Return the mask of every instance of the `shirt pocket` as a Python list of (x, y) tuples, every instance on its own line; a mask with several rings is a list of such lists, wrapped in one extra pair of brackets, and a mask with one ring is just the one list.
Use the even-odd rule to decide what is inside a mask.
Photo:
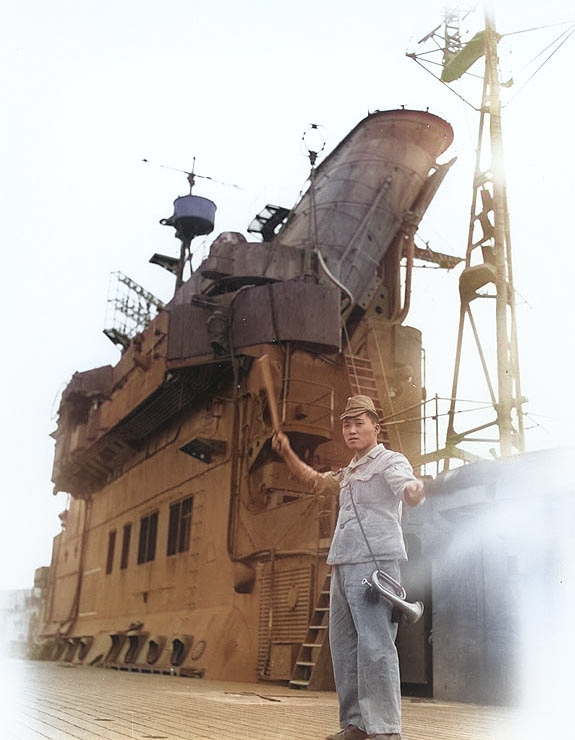
[(376, 475), (377, 471), (373, 470), (356, 470), (350, 478), (350, 483), (359, 482), (364, 483), (369, 481)]
[(386, 495), (387, 487), (382, 476), (377, 474), (377, 471), (362, 471), (355, 474), (350, 482), (352, 492), (355, 502), (361, 506), (367, 506), (376, 505), (381, 502)]

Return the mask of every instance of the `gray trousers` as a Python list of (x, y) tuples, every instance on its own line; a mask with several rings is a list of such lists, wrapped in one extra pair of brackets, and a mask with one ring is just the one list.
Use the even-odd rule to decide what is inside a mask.
[[(336, 688), (339, 702), (340, 726), (354, 725), (369, 733), (401, 733), (401, 689), (398, 656), (395, 644), (397, 625), (391, 621), (391, 603), (382, 596), (375, 603), (366, 598), (368, 587), (361, 584), (362, 578), (371, 576), (376, 567), (373, 563), (332, 565), (330, 605), (329, 636)], [(379, 561), (378, 566), (394, 578), (399, 581), (399, 563), (395, 561)]]

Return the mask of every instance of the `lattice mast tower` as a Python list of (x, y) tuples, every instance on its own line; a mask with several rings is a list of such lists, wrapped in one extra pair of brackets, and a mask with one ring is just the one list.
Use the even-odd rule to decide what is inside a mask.
[[(442, 39), (438, 33), (440, 25), (421, 41), (434, 40), (441, 47), (443, 54), (441, 81), (448, 85), (459, 78), (483, 56), (485, 62), (473, 191), (464, 270), (460, 277), (460, 315), (445, 447), (432, 455), (435, 459), (444, 461), (444, 469), (448, 469), (452, 458), (474, 461), (480, 457), (459, 447), (464, 442), (494, 443), (500, 448), (494, 452), (505, 458), (524, 450), (523, 397), (521, 392), (510, 232), (502, 138), (500, 87), (498, 72), (498, 45), (499, 39), (492, 14), (485, 10), (485, 28), (464, 44), (461, 40), (458, 23), (459, 13), (446, 13)], [(464, 334), (467, 327), (471, 330), (495, 416), (480, 424), (464, 430), (455, 430), (458, 411), (458, 394)], [(496, 386), (491, 378), (495, 374), (482, 344), (474, 314), (475, 303), (494, 299), (495, 307), (496, 362)], [(478, 434), (494, 427), (498, 430), (496, 438), (478, 438)], [(416, 61), (421, 62), (423, 55), (410, 54)]]

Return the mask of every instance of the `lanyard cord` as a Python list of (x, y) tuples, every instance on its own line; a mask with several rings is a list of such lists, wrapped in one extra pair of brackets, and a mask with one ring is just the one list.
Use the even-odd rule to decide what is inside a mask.
[(350, 496), (354, 511), (361, 531), (370, 555), (375, 565), (377, 570), (379, 570), (379, 566), (373, 552), (369, 542), (366, 535), (362, 522), (359, 516), (353, 494), (352, 485), (350, 480)]
[[(382, 573), (375, 557), (364, 530), (363, 525), (359, 516), (353, 494), (352, 486), (350, 481), (350, 496), (356, 517), (367, 547), (378, 573)], [(370, 587), (366, 592), (366, 600), (371, 603), (378, 603), (380, 595), (378, 591), (369, 580), (364, 579), (361, 583), (366, 583)], [(401, 611), (393, 604), (391, 615), (391, 621), (398, 624), (401, 620)]]
[[(363, 525), (359, 516), (353, 494), (351, 483), (350, 484), (350, 496), (356, 517), (361, 531), (367, 547), (374, 564), (377, 571), (380, 572), (379, 564), (377, 562), (375, 556), (367, 538)], [(365, 593), (366, 600), (371, 603), (379, 603), (379, 594), (370, 581), (365, 579), (361, 582), (370, 586)], [(392, 621), (395, 619), (392, 615)]]

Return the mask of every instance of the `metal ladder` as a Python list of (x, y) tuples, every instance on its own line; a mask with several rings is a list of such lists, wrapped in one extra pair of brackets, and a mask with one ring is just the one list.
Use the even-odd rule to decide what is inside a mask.
[[(378, 390), (374, 371), (370, 359), (365, 357), (345, 352), (344, 357), (353, 396), (354, 395), (366, 395), (373, 399), (379, 420), (383, 419), (384, 414)], [(389, 441), (389, 435), (387, 429), (382, 424), (381, 434), (381, 438), (385, 445)]]
[(289, 684), (293, 688), (303, 689), (308, 688), (313, 679), (321, 681), (321, 677), (315, 675), (318, 668), (322, 664), (329, 646), (327, 639), (328, 630), (330, 585), (331, 573), (328, 573), (325, 579), (309, 624), (305, 639), (300, 648), (296, 662), (294, 666)]

